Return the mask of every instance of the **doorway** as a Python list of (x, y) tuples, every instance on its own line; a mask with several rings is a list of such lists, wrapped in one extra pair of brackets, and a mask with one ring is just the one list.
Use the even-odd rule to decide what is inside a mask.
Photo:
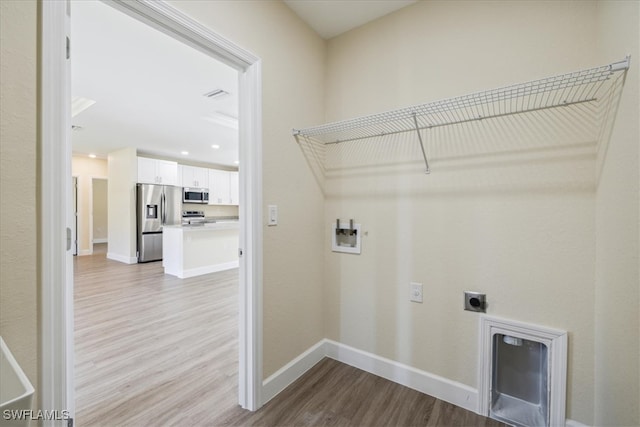
[[(43, 2), (42, 7), (41, 140), (41, 209), (51, 214), (42, 217), (41, 286), (41, 323), (42, 385), (40, 399), (43, 408), (65, 410), (73, 413), (73, 302), (71, 298), (73, 286), (71, 258), (71, 201), (69, 92), (70, 88), (68, 53), (69, 41), (69, 11), (65, 2)], [(240, 105), (239, 116), (240, 138), (240, 254), (239, 341), (239, 404), (246, 409), (254, 410), (261, 406), (260, 395), (262, 385), (260, 324), (261, 320), (260, 282), (262, 277), (261, 162), (261, 128), (260, 93), (261, 67), (259, 58), (212, 32), (178, 10), (163, 2), (133, 3), (117, 1), (107, 3), (149, 25), (238, 69), (240, 73)], [(68, 233), (59, 233), (66, 228)]]

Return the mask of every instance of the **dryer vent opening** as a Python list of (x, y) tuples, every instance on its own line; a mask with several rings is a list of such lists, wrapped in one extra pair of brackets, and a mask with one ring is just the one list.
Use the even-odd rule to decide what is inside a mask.
[(484, 316), (479, 319), (481, 323), (480, 352), (480, 368), (478, 385), (479, 413), (515, 426), (565, 426), (567, 354), (567, 332), (561, 330), (504, 319)]
[(543, 343), (502, 334), (493, 334), (492, 384), (490, 414), (492, 418), (504, 421), (511, 424), (526, 426), (549, 426), (549, 400), (547, 348)]

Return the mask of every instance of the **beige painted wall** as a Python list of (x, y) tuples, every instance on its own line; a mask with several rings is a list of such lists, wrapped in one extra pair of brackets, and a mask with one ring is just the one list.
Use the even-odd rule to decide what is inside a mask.
[[(595, 139), (565, 123), (561, 114), (541, 113), (532, 118), (513, 117), (427, 131), (427, 153), (431, 159), (432, 173), (425, 177), (415, 134), (384, 141), (337, 145), (327, 150), (325, 238), (326, 262), (325, 318), (327, 337), (471, 386), (477, 387), (477, 348), (478, 316), (462, 310), (463, 290), (485, 291), (489, 299), (488, 314), (569, 330), (568, 417), (589, 424), (593, 422), (594, 371)], [(597, 3), (587, 2), (420, 2), (327, 42), (327, 120), (339, 120), (525, 81), (601, 64), (595, 53)], [(361, 256), (330, 253), (329, 226), (338, 217), (361, 223), (365, 234)], [(409, 303), (409, 281), (424, 283), (424, 304)], [(624, 55), (616, 53), (605, 62), (621, 59)]]
[(640, 425), (640, 315), (639, 234), (639, 187), (640, 101), (639, 67), (640, 53), (640, 3), (628, 1), (603, 1), (598, 3), (598, 16), (597, 27), (599, 57), (605, 60), (631, 54), (631, 66), (627, 76), (614, 131), (608, 145), (599, 151), (600, 157), (604, 159), (596, 196), (596, 237), (595, 326), (595, 425)]
[(190, 1), (177, 1), (172, 4), (205, 25), (262, 58), (263, 80), (263, 205), (277, 204), (279, 209), (279, 225), (275, 227), (264, 227), (263, 329), (264, 348), (263, 373), (267, 377), (324, 337), (322, 310), (323, 292), (323, 196), (291, 134), (292, 127), (323, 122), (325, 43), (282, 3), (274, 1), (220, 1), (212, 2)]
[[(91, 217), (93, 209), (91, 205), (92, 203), (92, 184), (93, 178), (107, 178), (108, 174), (107, 159), (93, 159), (81, 156), (72, 156), (72, 175), (78, 177), (78, 255), (84, 255), (92, 253), (92, 242), (90, 242), (90, 228), (92, 225)], [(105, 234), (104, 238), (108, 237)]]
[(137, 157), (135, 148), (126, 148), (108, 153), (108, 201), (108, 248), (107, 257), (122, 262), (136, 262), (136, 195), (137, 169)]
[(108, 179), (93, 179), (93, 197), (92, 216), (93, 242), (103, 241), (106, 242), (108, 237)]
[[(264, 58), (264, 203), (280, 205), (280, 226), (265, 229), (264, 328), (266, 377), (325, 336), (474, 385), (474, 315), (460, 311), (460, 290), (473, 287), (488, 291), (492, 313), (571, 330), (570, 417), (585, 423), (634, 420), (633, 404), (615, 413), (635, 395), (633, 382), (612, 400), (607, 395), (615, 386), (627, 387), (625, 376), (634, 377), (633, 354), (640, 346), (626, 335), (610, 334), (617, 321), (605, 317), (614, 311), (640, 325), (620, 292), (629, 291), (633, 302), (633, 269), (623, 255), (624, 271), (618, 275), (616, 254), (624, 254), (613, 239), (628, 230), (613, 223), (612, 210), (631, 192), (630, 210), (638, 209), (637, 193), (620, 178), (616, 163), (624, 162), (623, 173), (637, 174), (637, 163), (625, 161), (633, 131), (633, 100), (622, 100), (621, 131), (615, 132), (596, 194), (591, 153), (574, 155), (555, 163), (546, 154), (534, 159), (517, 154), (496, 160), (491, 154), (499, 144), (486, 138), (482, 147), (461, 144), (456, 133), (440, 135), (457, 141), (452, 146), (430, 145), (434, 172), (427, 179), (419, 173), (419, 162), (410, 163), (408, 172), (363, 169), (354, 177), (334, 176), (329, 183), (325, 211), (323, 197), (290, 134), (290, 128), (324, 122), (325, 45), (284, 6), (275, 2), (179, 2), (173, 3), (188, 14)], [(421, 3), (329, 42), (326, 114), (331, 120), (454, 95), (615, 60), (621, 55), (617, 50), (604, 58), (593, 50), (598, 33), (601, 51), (628, 37), (614, 30), (618, 23), (634, 17), (618, 4), (572, 3)], [(1, 35), (0, 174), (0, 332), (37, 388), (37, 246), (35, 197), (25, 200), (23, 189), (36, 190), (36, 127), (37, 13), (35, 1), (0, 1)], [(357, 218), (369, 232), (360, 257), (328, 254), (327, 228), (334, 215)], [(426, 305), (406, 305), (406, 281), (421, 280), (425, 285)], [(409, 159), (415, 159), (415, 140), (401, 141)], [(617, 353), (613, 346), (628, 346), (629, 357)], [(625, 250), (633, 251), (638, 244), (624, 238)], [(515, 120), (509, 124), (516, 129), (525, 125)], [(623, 216), (625, 225), (639, 219)], [(10, 215), (19, 207), (20, 218)], [(501, 132), (491, 128), (488, 137)], [(614, 246), (611, 256), (602, 255)]]
[(37, 216), (36, 169), (37, 165), (37, 106), (36, 93), (37, 71), (37, 1), (22, 1), (0, 1), (0, 257), (0, 333), (34, 387), (38, 390), (38, 333)]

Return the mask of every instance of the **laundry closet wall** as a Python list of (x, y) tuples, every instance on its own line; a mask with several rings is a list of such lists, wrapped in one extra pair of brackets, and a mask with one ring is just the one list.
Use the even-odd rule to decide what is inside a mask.
[[(567, 417), (590, 425), (594, 422), (594, 329), (596, 254), (597, 143), (593, 135), (594, 117), (584, 109), (568, 110), (560, 109), (423, 131), (432, 172), (427, 176), (415, 133), (336, 145), (327, 147), (325, 220), (326, 284), (325, 322), (328, 338), (476, 388), (478, 315), (463, 311), (463, 289), (487, 292), (489, 314), (569, 331)], [(597, 55), (599, 4), (595, 2), (545, 2), (422, 1), (328, 41), (326, 113), (328, 122), (350, 118), (545, 77), (617, 61), (626, 56), (625, 46)], [(330, 227), (336, 218), (355, 218), (365, 232), (360, 255), (330, 253)], [(637, 209), (620, 228), (631, 232), (628, 248), (637, 261)], [(409, 282), (424, 283), (424, 304), (409, 303)], [(631, 340), (628, 351), (637, 371), (638, 342)], [(637, 276), (637, 266), (620, 273), (627, 282)], [(638, 166), (637, 149), (629, 152), (627, 163)], [(637, 174), (630, 176), (636, 193), (632, 203), (637, 207)], [(611, 183), (611, 202), (622, 196)], [(616, 169), (616, 158), (605, 159), (606, 167)], [(637, 335), (638, 315), (629, 317)], [(610, 315), (614, 316), (617, 300), (611, 300)], [(628, 346), (614, 338), (615, 345)]]
[(36, 261), (38, 256), (37, 165), (37, 128), (38, 106), (37, 102), (38, 6), (35, 0), (23, 1), (0, 1), (0, 209), (0, 334), (34, 387), (38, 390), (38, 265)]
[(640, 425), (640, 324), (640, 260), (639, 256), (640, 180), (639, 150), (640, 142), (640, 2), (612, 1), (598, 2), (597, 16), (598, 52), (600, 60), (611, 55), (631, 54), (633, 62), (628, 74), (614, 130), (608, 145), (598, 152), (599, 176), (596, 195), (596, 265), (595, 288), (595, 414), (594, 425)]

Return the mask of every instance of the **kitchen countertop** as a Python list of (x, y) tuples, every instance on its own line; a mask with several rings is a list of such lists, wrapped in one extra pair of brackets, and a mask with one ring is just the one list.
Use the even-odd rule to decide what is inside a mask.
[(195, 232), (210, 231), (230, 229), (239, 229), (239, 222), (236, 220), (222, 220), (222, 221), (203, 223), (198, 224), (180, 225), (166, 225), (162, 228), (169, 229), (180, 229), (186, 232)]

